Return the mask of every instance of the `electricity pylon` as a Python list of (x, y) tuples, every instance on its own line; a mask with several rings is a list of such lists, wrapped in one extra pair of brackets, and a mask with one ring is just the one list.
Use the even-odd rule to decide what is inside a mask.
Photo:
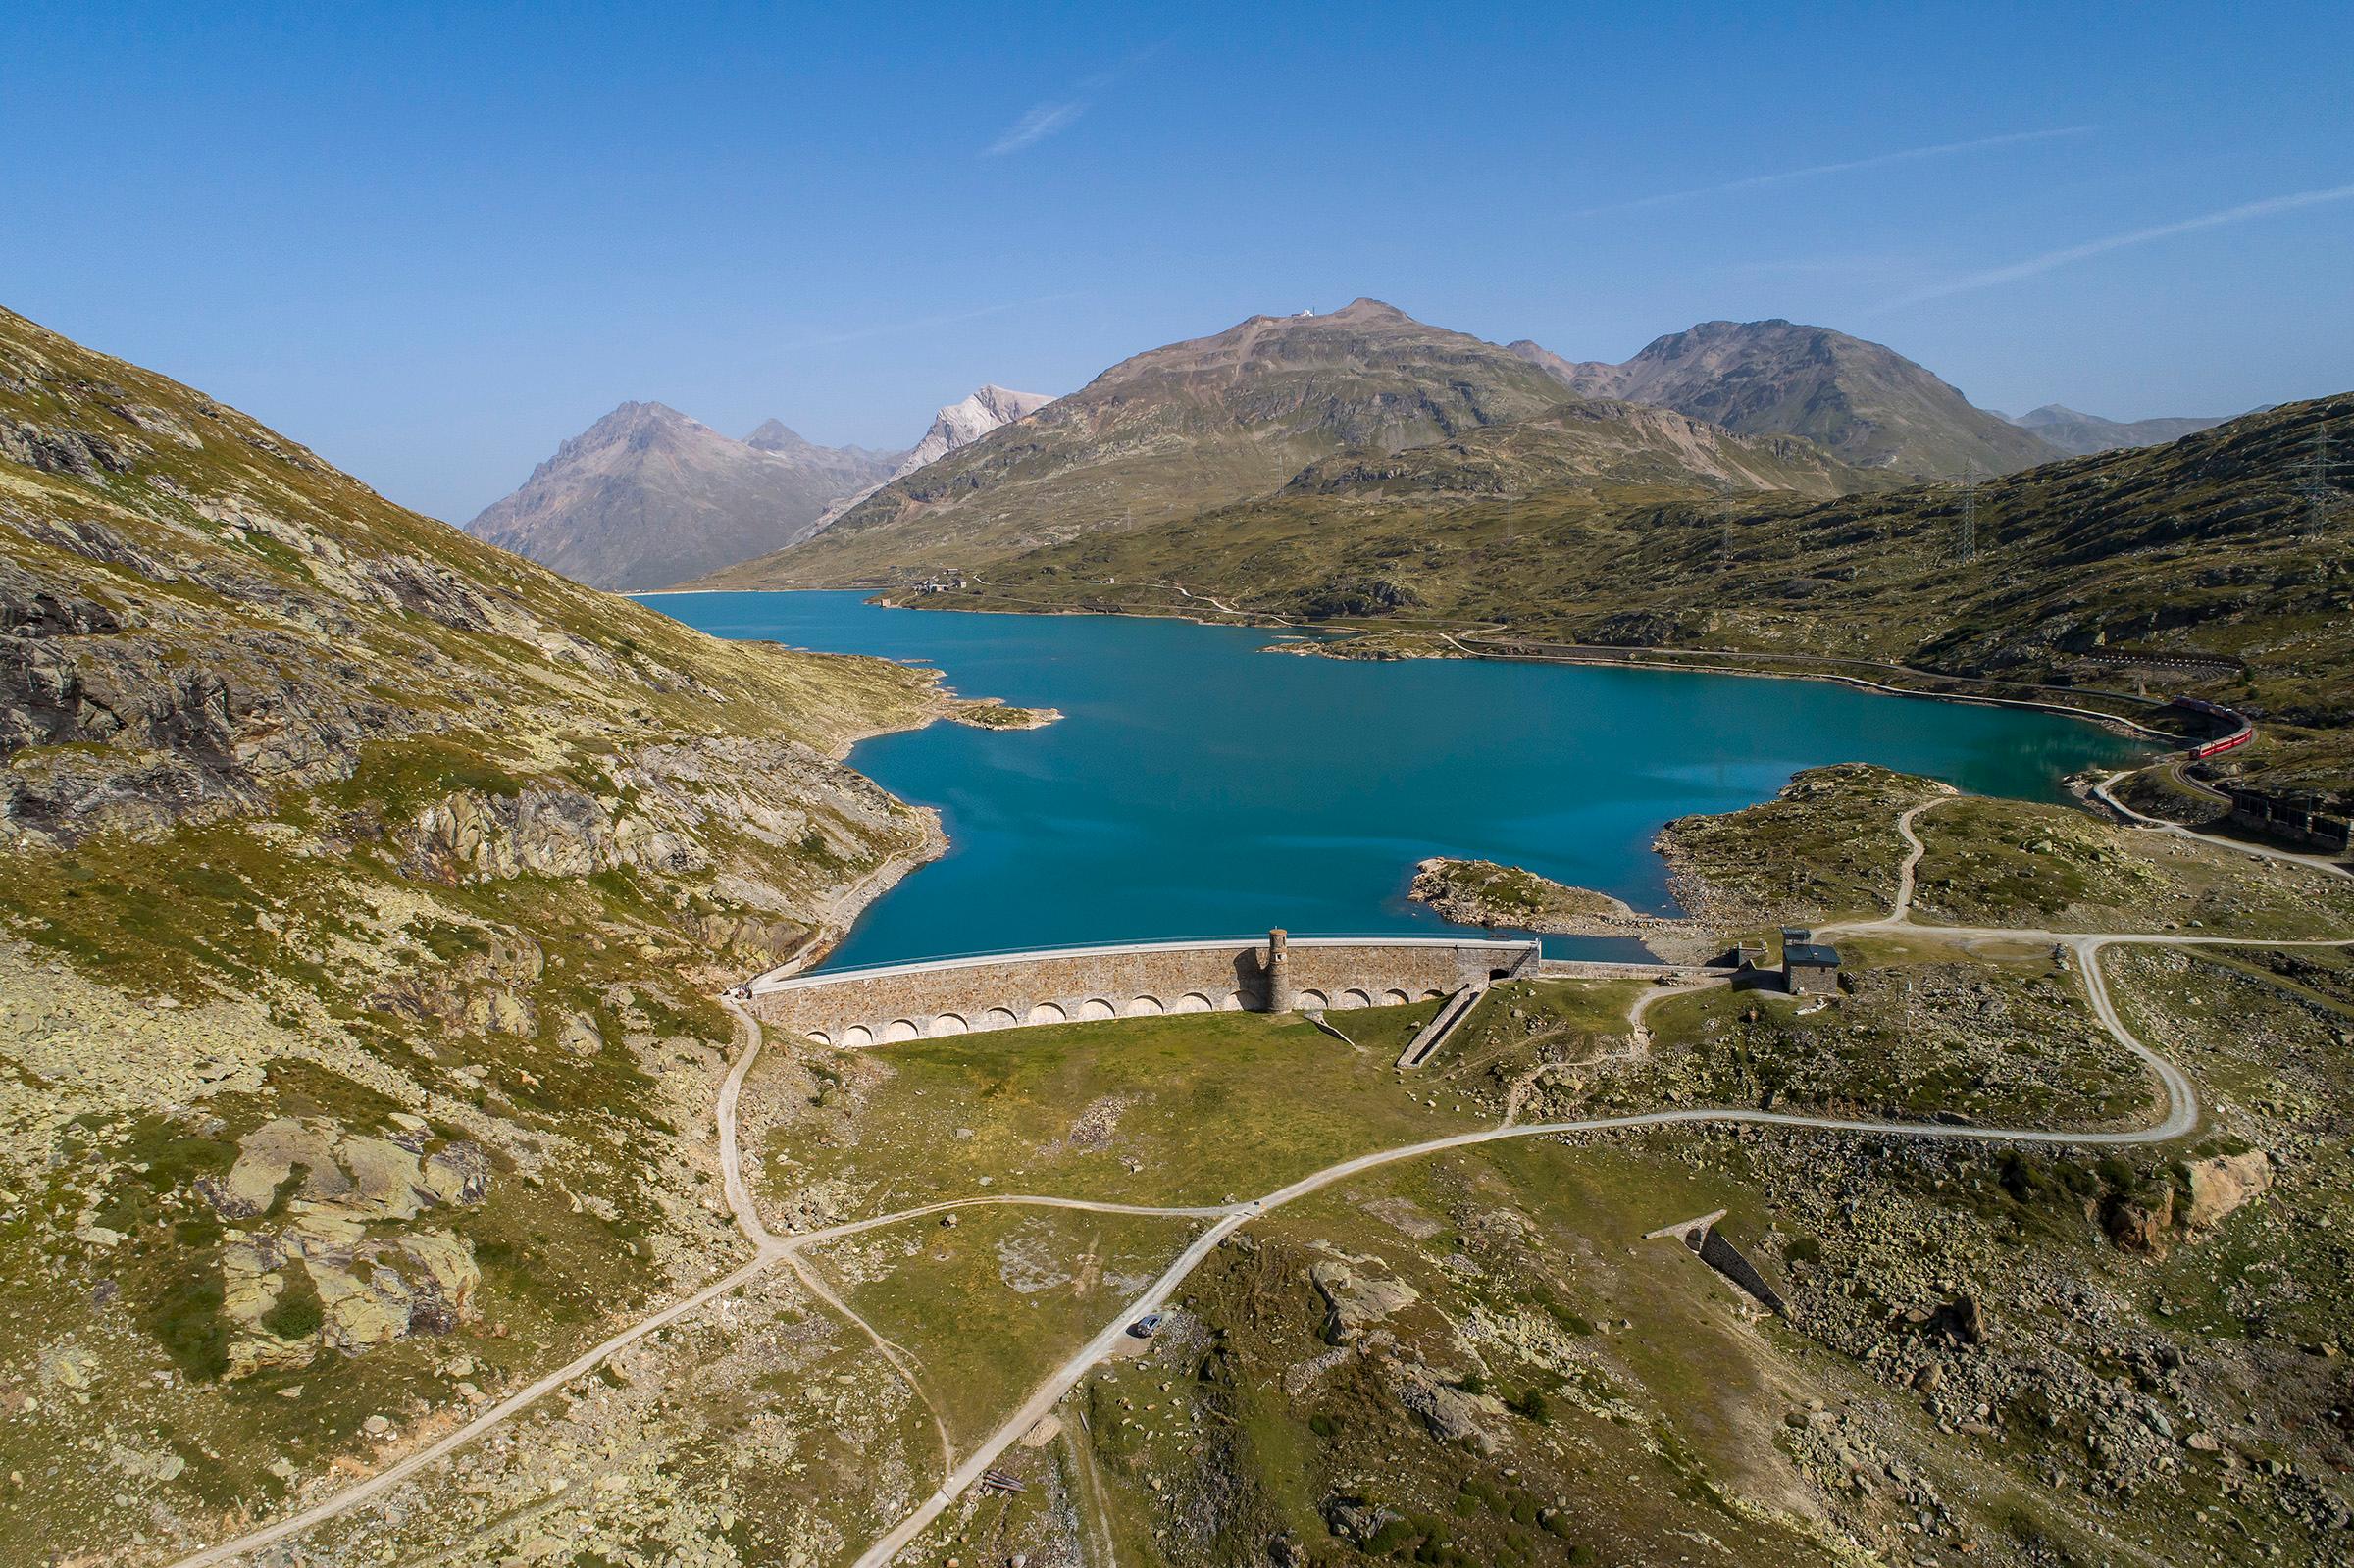
[(1963, 478), (1963, 506), (1956, 551), (1958, 559), (1966, 563), (1972, 561), (1975, 555), (1977, 524), (1976, 479), (1973, 460), (1966, 459), (1965, 474)]

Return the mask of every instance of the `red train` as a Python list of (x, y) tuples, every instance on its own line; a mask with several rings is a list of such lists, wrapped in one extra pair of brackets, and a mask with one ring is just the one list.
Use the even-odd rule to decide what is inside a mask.
[(2175, 697), (2174, 705), (2198, 713), (2228, 727), (2227, 733), (2219, 738), (2200, 743), (2189, 748), (2188, 755), (2193, 760), (2212, 757), (2244, 745), (2253, 738), (2253, 724), (2244, 715), (2222, 705), (2192, 697)]

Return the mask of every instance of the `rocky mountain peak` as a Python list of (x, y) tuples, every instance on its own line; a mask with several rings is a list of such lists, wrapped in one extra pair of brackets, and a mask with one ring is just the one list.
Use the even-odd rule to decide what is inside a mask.
[(779, 420), (772, 418), (763, 422), (744, 437), (745, 444), (764, 450), (797, 450), (813, 445), (805, 438)]
[(979, 439), (1001, 427), (1029, 417), (1054, 400), (1049, 395), (1016, 391), (987, 382), (960, 401), (940, 408), (926, 433), (898, 465), (891, 480), (910, 474)]
[(516, 492), (489, 506), (467, 526), (470, 532), (599, 587), (660, 587), (800, 537), (814, 530), (833, 502), (877, 483), (898, 462), (899, 454), (818, 446), (772, 418), (741, 442), (660, 402), (627, 401), (562, 444)]

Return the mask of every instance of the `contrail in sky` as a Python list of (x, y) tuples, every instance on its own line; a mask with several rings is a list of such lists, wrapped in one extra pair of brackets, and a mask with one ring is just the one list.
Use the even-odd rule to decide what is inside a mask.
[(1868, 157), (1757, 176), (1709, 186), (1646, 196), (1588, 208), (1570, 215), (1580, 219), (1715, 195), (1771, 186), (1780, 183), (1925, 159), (2088, 133), (2094, 126), (2080, 126), (2006, 134), (1896, 151)]
[(1088, 104), (1085, 100), (1045, 101), (1026, 111), (1013, 125), (984, 150), (984, 156), (994, 157), (1002, 156), (1025, 149), (1064, 129), (1086, 111)]
[(981, 152), (982, 157), (995, 158), (1020, 152), (1066, 129), (1124, 76), (1160, 51), (1169, 40), (1163, 39), (1137, 51), (1111, 68), (1093, 74), (1081, 81), (1069, 97), (1037, 102)]
[(2267, 198), (2176, 222), (2120, 233), (2045, 253), (1999, 268), (1973, 274), (1898, 298), (1878, 308), (1883, 311), (2015, 281), (2112, 251), (2199, 230), (2231, 226), (2293, 211), (2354, 199), (2354, 183)]

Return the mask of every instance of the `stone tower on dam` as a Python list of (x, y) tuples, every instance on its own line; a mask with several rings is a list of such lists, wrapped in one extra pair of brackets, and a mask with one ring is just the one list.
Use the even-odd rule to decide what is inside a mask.
[(1294, 1001), (1289, 967), (1288, 933), (1282, 928), (1270, 929), (1264, 968), (1265, 994), (1264, 1009), (1272, 1014), (1292, 1011)]

